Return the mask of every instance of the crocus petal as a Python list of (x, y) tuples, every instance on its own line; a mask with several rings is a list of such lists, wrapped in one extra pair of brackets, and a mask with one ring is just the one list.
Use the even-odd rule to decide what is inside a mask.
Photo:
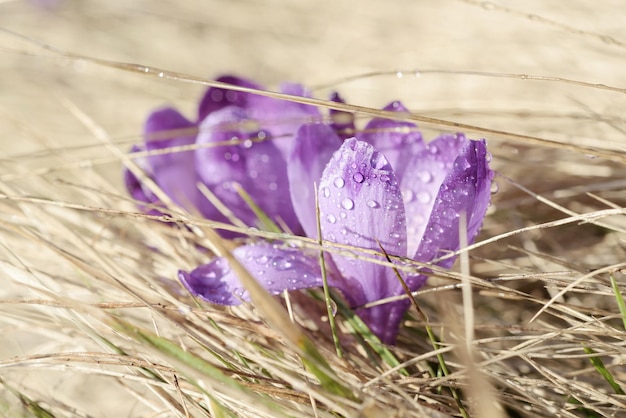
[(461, 134), (456, 135), (444, 134), (429, 143), (423, 150), (413, 155), (406, 167), (404, 176), (401, 183), (407, 218), (408, 256), (414, 255), (426, 232), (427, 225), (435, 204), (437, 195), (446, 177), (450, 172), (456, 159), (461, 151), (470, 141)]
[[(124, 182), (127, 190), (136, 202), (143, 202), (154, 206), (159, 205), (159, 200), (156, 195), (145, 186), (128, 168), (124, 167), (123, 175), (124, 177)], [(135, 162), (145, 173), (149, 177), (151, 172), (146, 158), (136, 158)], [(149, 215), (157, 216), (163, 214), (154, 208), (150, 208), (146, 205), (140, 204), (140, 210)], [(130, 152), (133, 153), (144, 151), (139, 145), (133, 145)]]
[[(417, 129), (416, 125), (412, 123), (380, 118), (373, 118), (366, 126), (363, 132), (357, 133), (357, 138), (370, 144), (380, 152), (384, 154), (395, 172), (397, 180), (401, 182), (404, 176), (404, 170), (412, 156), (424, 149), (424, 144), (421, 134)], [(401, 103), (396, 101), (389, 104), (382, 110), (404, 113), (408, 113), (408, 111)]]
[[(258, 95), (252, 98), (247, 109), (249, 117), (257, 121), (260, 125), (262, 130), (269, 135), (286, 160), (288, 159), (293, 146), (295, 133), (301, 125), (322, 119), (320, 113), (317, 107), (284, 100), (275, 99)], [(293, 83), (283, 83), (280, 88), (281, 93), (304, 97), (312, 97), (310, 91), (299, 84)]]
[(203, 198), (196, 185), (199, 179), (194, 168), (194, 154), (193, 150), (181, 152), (175, 150), (167, 151), (171, 148), (195, 144), (196, 125), (189, 121), (176, 110), (172, 108), (163, 108), (152, 113), (146, 121), (144, 130), (146, 151), (160, 152), (147, 157), (147, 161), (155, 181), (167, 195), (171, 197), (174, 202), (192, 212), (199, 210), (204, 205)]
[[(354, 122), (355, 118), (353, 113), (331, 109), (329, 113), (331, 118), (331, 125), (341, 139), (346, 139), (353, 136), (356, 130)], [(344, 99), (336, 92), (332, 92), (329, 100), (340, 103), (345, 103)]]
[[(440, 149), (444, 153), (451, 153), (456, 156), (436, 196), (430, 217), (423, 238), (415, 255), (414, 259), (424, 261), (443, 256), (448, 252), (460, 249), (459, 228), (459, 213), (465, 213), (467, 217), (467, 238), (469, 243), (473, 242), (482, 224), (490, 199), (490, 187), (493, 173), (488, 166), (488, 156), (484, 140), (480, 141), (467, 140), (462, 136), (457, 142), (463, 145), (457, 153), (453, 153), (454, 147), (448, 150)], [(453, 263), (455, 258), (448, 258), (437, 264), (448, 269)], [(450, 137), (437, 139), (436, 145), (450, 144)]]
[[(286, 163), (282, 155), (272, 141), (253, 142), (250, 138), (257, 138), (260, 134), (254, 130), (246, 132), (245, 127), (250, 126), (254, 129), (258, 126), (248, 119), (246, 111), (240, 108), (230, 106), (212, 113), (202, 122), (197, 140), (199, 147), (196, 153), (196, 166), (200, 176), (209, 189), (240, 219), (248, 225), (256, 225), (257, 217), (239, 195), (233, 184), (238, 183), (250, 195), (255, 203), (269, 216), (275, 220), (281, 219), (294, 233), (299, 233), (301, 229), (291, 203), (288, 186)], [(217, 143), (235, 139), (243, 140), (242, 144), (224, 146)]]
[[(307, 256), (299, 249), (284, 248), (278, 245), (266, 243), (242, 246), (235, 249), (232, 254), (268, 292), (275, 295), (287, 290), (295, 290), (322, 286), (322, 277), (317, 257)], [(207, 264), (199, 267), (190, 272), (179, 271), (178, 276), (187, 289), (193, 294), (209, 302), (224, 305), (236, 305), (244, 301), (249, 301), (249, 294), (242, 285), (238, 277), (230, 268), (226, 259), (220, 257)], [(340, 282), (330, 280), (331, 284), (344, 292), (347, 288)]]
[[(205, 119), (209, 114), (228, 106), (234, 106), (242, 108), (246, 108), (250, 98), (256, 96), (249, 93), (238, 92), (221, 88), (211, 87), (206, 92), (200, 102), (198, 109), (198, 123)], [(237, 86), (261, 90), (263, 87), (249, 80), (230, 75), (226, 75), (216, 79), (216, 81), (231, 84)]]
[(319, 185), (324, 169), (330, 160), (333, 154), (341, 146), (341, 141), (332, 128), (324, 124), (310, 124), (301, 126), (297, 132), (294, 146), (287, 167), (291, 199), (294, 209), (307, 236), (313, 238), (317, 238), (316, 206), (315, 199), (314, 185)]

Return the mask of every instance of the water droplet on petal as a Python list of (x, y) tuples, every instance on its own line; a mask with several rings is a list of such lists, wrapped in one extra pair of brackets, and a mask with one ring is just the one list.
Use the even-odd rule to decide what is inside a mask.
[(372, 168), (376, 169), (380, 169), (386, 162), (384, 156), (377, 151), (374, 151), (370, 159), (370, 164)]
[(401, 235), (400, 234), (396, 232), (392, 232), (391, 234), (390, 232), (390, 237), (394, 239), (399, 239)]
[(412, 202), (414, 199), (415, 201), (415, 195), (413, 191), (411, 190), (407, 190), (403, 193), (404, 201), (407, 202)]
[[(257, 275), (261, 276), (265, 274), (265, 270), (258, 270), (257, 273)], [(266, 283), (270, 284), (272, 283), (268, 282)]]
[(491, 194), (495, 194), (498, 193), (499, 189), (499, 186), (497, 182), (493, 181), (491, 184), (490, 188)]
[(390, 180), (390, 176), (386, 174), (382, 174), (380, 177), (380, 181), (383, 182), (388, 182)]
[(341, 203), (341, 205), (344, 209), (348, 210), (352, 210), (354, 207), (354, 202), (353, 200), (349, 198), (345, 198)]
[(379, 208), (380, 206), (381, 205), (377, 202), (373, 200), (369, 200), (367, 203), (367, 206), (371, 208)]
[(346, 235), (347, 234), (347, 230), (345, 227), (341, 229), (340, 232), (342, 235)]
[(211, 93), (211, 100), (213, 100), (215, 102), (221, 102), (223, 99), (223, 92), (219, 90), (213, 90)]
[(418, 173), (418, 175), (417, 175), (420, 181), (424, 183), (428, 183), (432, 181), (433, 177), (431, 173), (427, 171), (425, 171)]
[(336, 223), (337, 220), (335, 216), (336, 215), (330, 214), (328, 215), (327, 216), (327, 220), (332, 224)]
[(353, 175), (353, 180), (358, 183), (363, 183), (364, 179), (365, 179), (364, 175), (359, 172), (358, 172)]
[(347, 215), (346, 213), (342, 211), (341, 213), (340, 211), (340, 218), (342, 219), (346, 219)]
[(272, 260), (272, 264), (276, 269), (277, 270), (282, 271), (290, 269), (293, 265), (293, 264), (290, 260), (286, 258), (281, 256), (277, 256)]
[(439, 151), (438, 147), (435, 145), (427, 145), (427, 147), (429, 150), (431, 154), (437, 154)]
[(458, 217), (459, 216), (457, 212), (454, 209), (450, 208), (446, 208), (443, 212), (443, 217), (447, 218), (448, 219), (453, 219)]
[(265, 255), (260, 255), (262, 256), (258, 256), (255, 261), (259, 264), (266, 265), (269, 260), (269, 258)]
[(429, 203), (431, 199), (431, 198), (430, 194), (426, 191), (420, 191), (416, 196), (419, 201), (424, 204)]
[(243, 141), (243, 147), (246, 148), (251, 148), (253, 144), (253, 141), (249, 139), (245, 139), (247, 140)]
[(335, 187), (339, 188), (343, 188), (345, 184), (344, 178), (338, 177), (334, 179), (333, 183)]
[(330, 197), (330, 191), (327, 187), (323, 187), (321, 190), (323, 196), (326, 198)]

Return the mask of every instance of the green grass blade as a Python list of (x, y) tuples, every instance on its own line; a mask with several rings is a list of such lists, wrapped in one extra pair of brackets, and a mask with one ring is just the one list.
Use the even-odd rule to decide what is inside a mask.
[[(591, 363), (599, 374), (607, 381), (612, 388), (615, 393), (619, 395), (625, 395), (626, 393), (622, 390), (621, 386), (617, 383), (610, 372), (605, 366), (603, 362), (599, 357), (595, 356), (591, 356), (589, 359)], [(594, 350), (588, 347), (583, 347), (586, 354), (595, 354)]]
[(617, 303), (622, 319), (624, 326), (625, 331), (626, 329), (626, 304), (616, 281), (613, 274), (610, 274), (610, 279), (612, 288), (614, 292)]
[(238, 184), (234, 185), (236, 191), (239, 195), (254, 213), (259, 221), (261, 229), (271, 232), (279, 233), (284, 232), (254, 201), (250, 195)]

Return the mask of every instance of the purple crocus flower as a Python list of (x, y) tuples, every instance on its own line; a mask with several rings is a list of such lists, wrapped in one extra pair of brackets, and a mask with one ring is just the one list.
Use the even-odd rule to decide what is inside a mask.
[[(137, 160), (138, 165), (175, 203), (192, 213), (198, 213), (208, 219), (226, 222), (226, 217), (206, 198), (197, 185), (201, 182), (246, 225), (255, 226), (257, 217), (236, 191), (235, 183), (239, 184), (265, 213), (276, 221), (281, 221), (294, 233), (302, 232), (290, 199), (286, 167), (296, 131), (301, 124), (323, 119), (317, 107), (218, 88), (209, 88), (199, 104), (197, 120), (193, 123), (173, 108), (167, 107), (152, 112), (145, 123), (144, 132), (145, 144), (133, 146), (133, 152), (144, 151), (153, 152), (150, 156)], [(160, 213), (155, 207), (162, 206), (157, 197), (128, 169), (124, 174), (127, 189), (136, 200), (152, 206), (142, 205), (142, 210), (152, 214)], [(262, 87), (248, 80), (231, 76), (223, 76), (218, 81), (249, 88), (262, 89)], [(309, 97), (311, 93), (299, 84), (283, 84), (280, 92)], [(192, 147), (196, 149), (166, 151), (175, 147)], [(223, 237), (233, 237), (238, 235), (222, 230)]]
[[(490, 185), (493, 174), (489, 167), (485, 142), (466, 139), (462, 134), (440, 136), (426, 145), (414, 124), (376, 118), (356, 137), (342, 141), (331, 127), (323, 124), (306, 124), (297, 131), (296, 143), (289, 160), (288, 175), (292, 204), (307, 236), (317, 238), (314, 183), (319, 185), (318, 193), (322, 239), (370, 250), (380, 251), (379, 244), (390, 254), (409, 258), (426, 263), (459, 249), (459, 218), (461, 213), (467, 214), (467, 240), (473, 241), (480, 229), (490, 198)], [(408, 299), (368, 308), (358, 308), (366, 303), (393, 296), (403, 295), (404, 291), (393, 269), (343, 254), (326, 253), (326, 261), (330, 286), (337, 288), (375, 334), (385, 343), (394, 343), (401, 320), (409, 305)], [(232, 253), (270, 293), (321, 286), (321, 272), (317, 257), (297, 249), (271, 243), (257, 243), (236, 248)], [(179, 278), (191, 293), (213, 303), (233, 305), (249, 300), (247, 293), (224, 259), (219, 258), (190, 272), (180, 271)], [(401, 273), (411, 291), (417, 290), (426, 280), (425, 275)], [(435, 264), (445, 268), (451, 267), (454, 258), (448, 258)], [(397, 102), (387, 106), (386, 110), (407, 111)]]

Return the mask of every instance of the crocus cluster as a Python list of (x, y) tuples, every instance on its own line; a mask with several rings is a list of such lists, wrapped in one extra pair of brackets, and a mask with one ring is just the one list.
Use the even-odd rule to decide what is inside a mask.
[[(210, 219), (222, 219), (196, 192), (196, 182), (201, 181), (252, 226), (254, 220), (236, 198), (218, 189), (229, 182), (239, 182), (269, 216), (283, 221), (295, 232), (354, 248), (354, 255), (347, 251), (325, 253), (325, 264), (329, 285), (339, 290), (373, 332), (385, 343), (394, 343), (404, 314), (409, 306), (407, 298), (370, 307), (362, 307), (368, 303), (406, 293), (393, 268), (362, 259), (362, 250), (380, 251), (381, 247), (389, 254), (449, 268), (454, 261), (453, 257), (438, 259), (459, 249), (461, 233), (472, 243), (478, 233), (489, 203), (492, 174), (485, 142), (470, 140), (461, 134), (444, 134), (426, 144), (414, 123), (374, 117), (361, 131), (355, 131), (351, 120), (328, 122), (313, 108), (236, 92), (227, 104), (224, 99), (230, 92), (210, 88), (202, 103), (197, 136), (180, 134), (162, 142), (147, 140), (146, 149), (190, 143), (217, 143), (233, 137), (247, 140), (263, 131), (262, 140), (251, 145), (232, 145), (151, 157), (144, 161), (148, 173), (177, 203), (191, 203)], [(236, 259), (272, 294), (322, 285), (322, 272), (317, 256), (283, 244), (260, 241), (238, 247), (232, 252)], [(179, 271), (179, 278), (191, 293), (211, 303), (233, 305), (249, 300), (247, 292), (224, 258), (218, 258), (189, 272)], [(147, 133), (195, 126), (171, 109), (154, 112), (147, 122)], [(427, 279), (421, 272), (407, 274), (399, 270), (410, 291), (416, 291)], [(152, 201), (134, 176), (127, 175), (127, 183), (134, 196), (145, 202)], [(298, 122), (273, 131), (271, 122), (291, 119)], [(290, 93), (303, 96), (308, 94), (302, 87), (290, 85)], [(398, 101), (383, 110), (408, 112)], [(257, 127), (252, 134), (240, 125), (244, 119)], [(466, 218), (466, 231), (459, 231), (461, 214)], [(316, 193), (319, 208), (320, 238), (317, 231)], [(253, 85), (248, 81), (230, 78), (238, 84)], [(230, 130), (217, 128), (225, 124), (237, 127)], [(384, 261), (383, 256), (370, 256)]]

